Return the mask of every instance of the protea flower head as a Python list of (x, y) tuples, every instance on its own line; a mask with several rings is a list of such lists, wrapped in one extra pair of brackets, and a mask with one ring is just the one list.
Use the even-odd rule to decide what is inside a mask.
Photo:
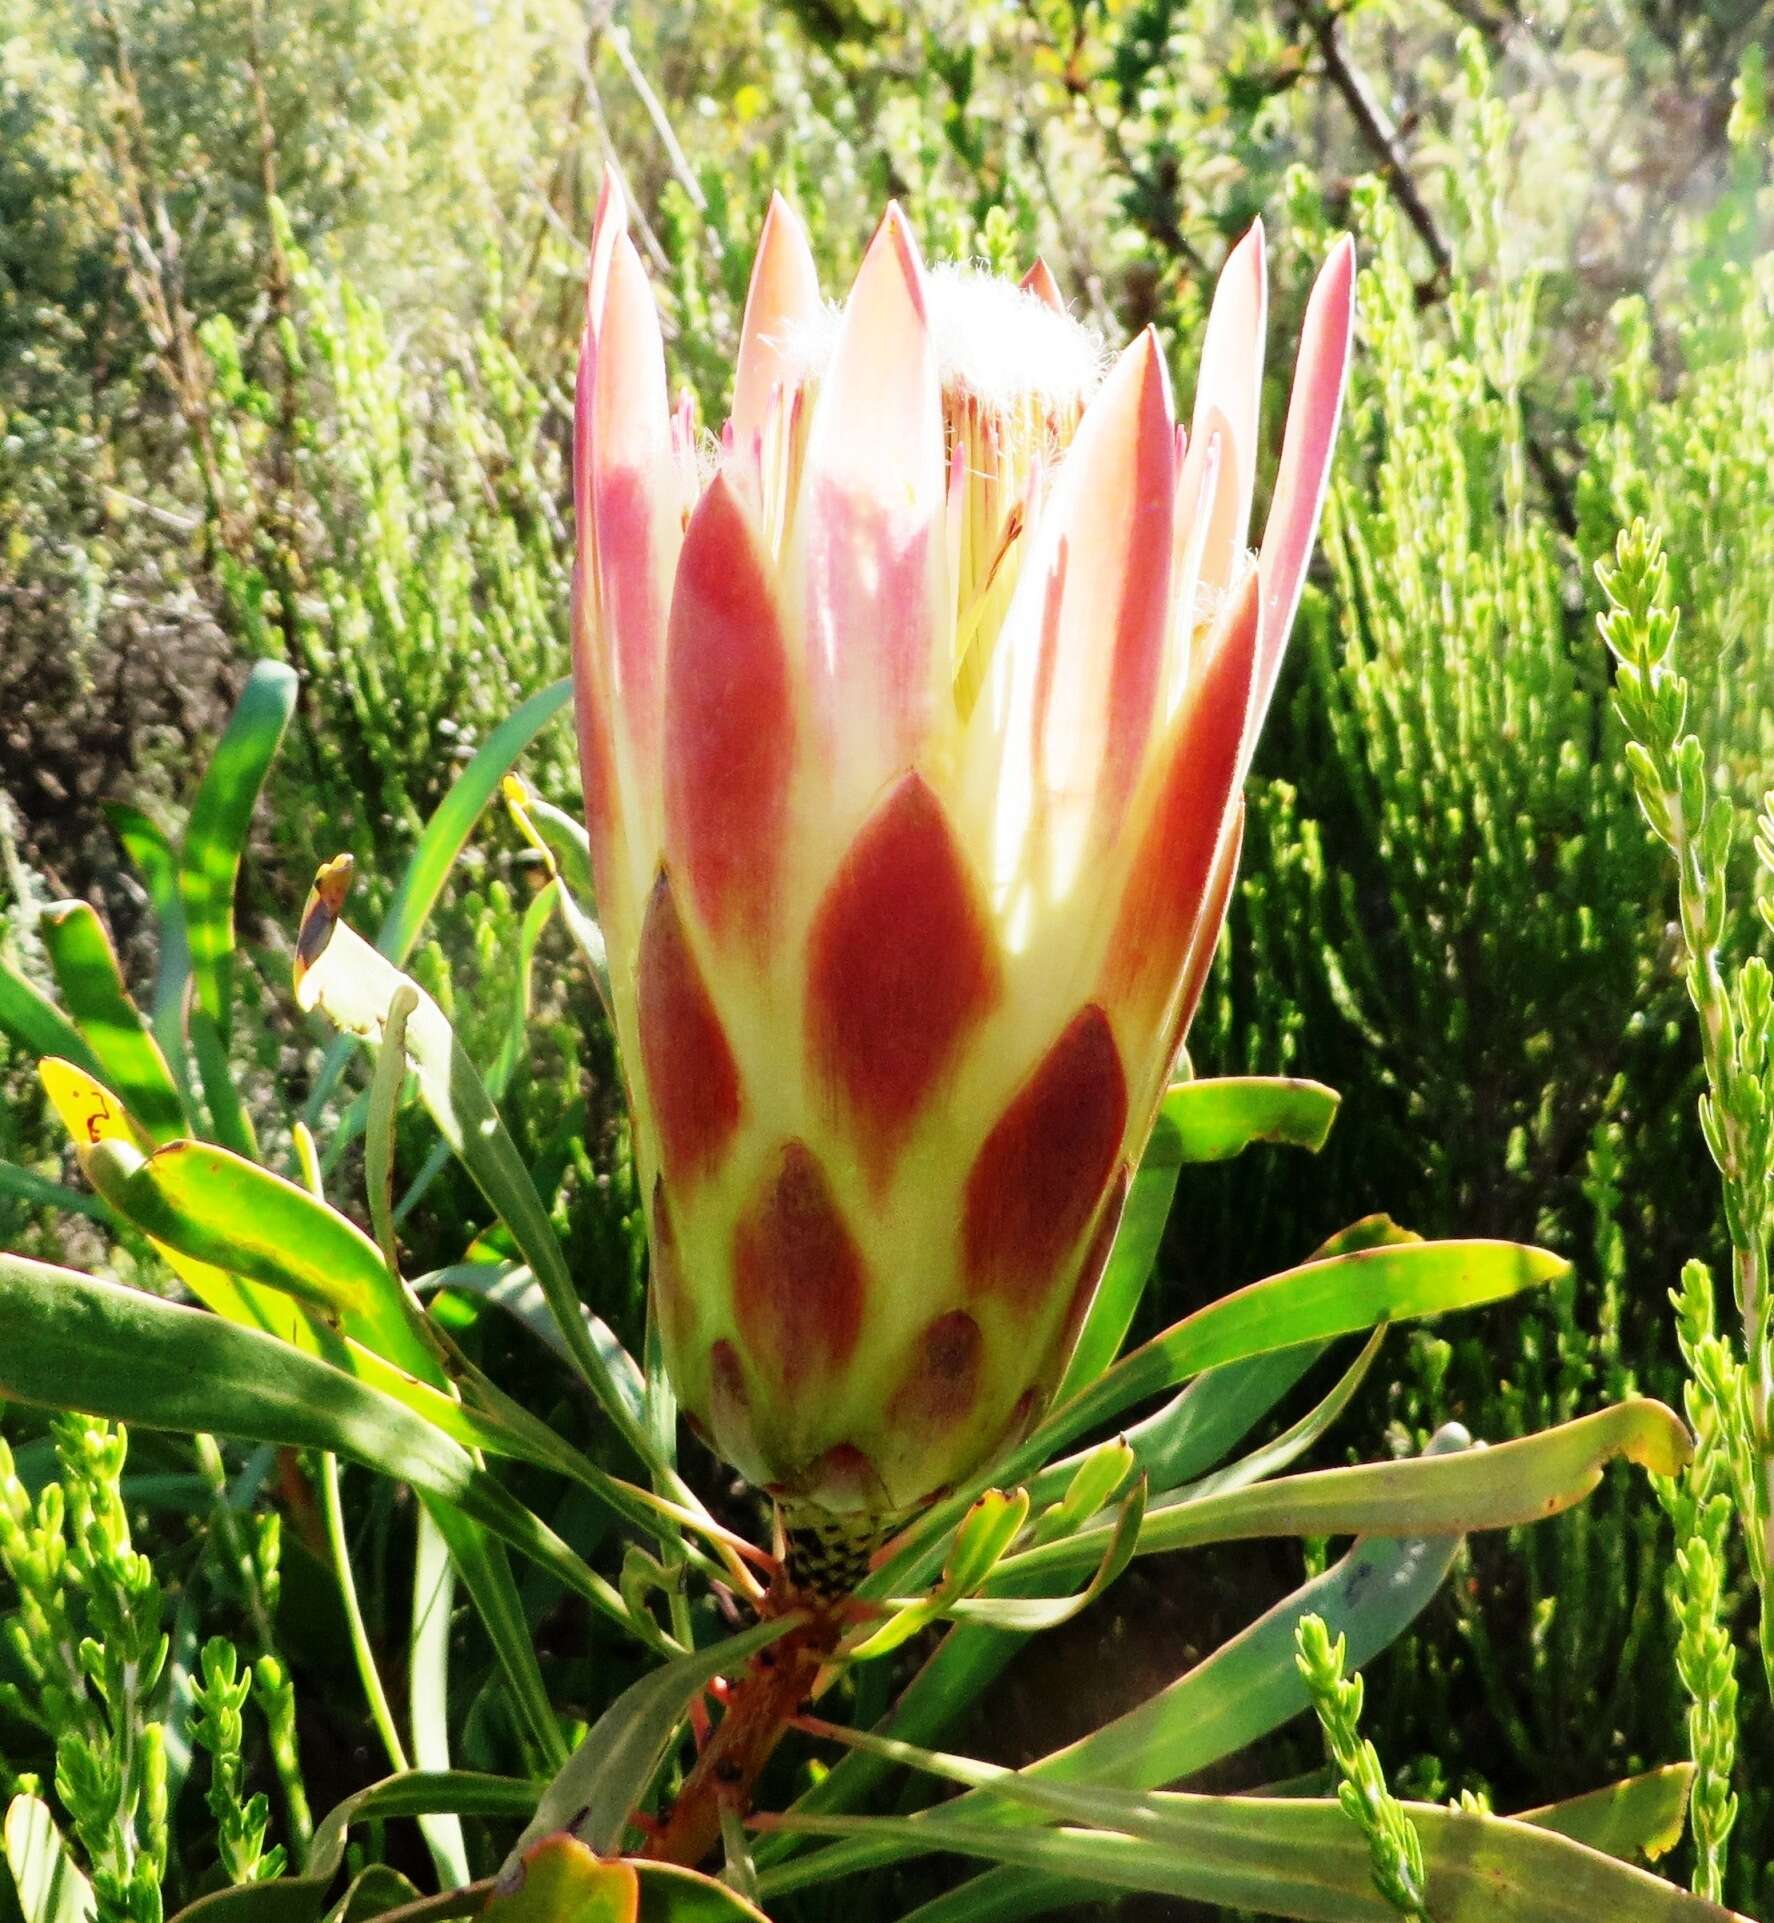
[(1094, 336), (1068, 316), (1043, 266), (1019, 286), (964, 269), (926, 270), (902, 212), (887, 208), (840, 313), (826, 309), (798, 218), (778, 199), (764, 222), (745, 313), (731, 420), (706, 449), (669, 397), (656, 307), (616, 190), (606, 188), (595, 231), (577, 404), (575, 666), (587, 813), (652, 1251), (655, 1313), (681, 1405), (722, 1456), (779, 1500), (792, 1526), (884, 1524), (975, 1469), (1036, 1418), (1064, 1371), (1210, 962), (1238, 856), (1241, 786), (1300, 593), (1339, 411), (1352, 322), (1352, 248), (1336, 246), (1311, 298), (1261, 554), (1246, 550), (1259, 439), (1266, 275), (1260, 226), (1231, 253), (1212, 304), (1190, 430), (1177, 423), (1164, 358), (1149, 330), (1108, 366)]

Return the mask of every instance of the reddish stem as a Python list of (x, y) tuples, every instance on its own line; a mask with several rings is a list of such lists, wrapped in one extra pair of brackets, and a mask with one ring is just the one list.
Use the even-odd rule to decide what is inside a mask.
[(758, 1779), (784, 1733), (812, 1693), (818, 1675), (839, 1640), (843, 1627), (836, 1609), (823, 1608), (776, 1643), (757, 1653), (731, 1687), (722, 1721), (704, 1745), (676, 1803), (647, 1839), (643, 1856), (695, 1868), (719, 1842), (722, 1805), (746, 1812)]

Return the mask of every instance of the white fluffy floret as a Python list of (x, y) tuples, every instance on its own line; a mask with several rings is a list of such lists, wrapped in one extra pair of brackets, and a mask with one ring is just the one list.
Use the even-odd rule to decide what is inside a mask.
[[(926, 282), (929, 321), (944, 391), (965, 390), (991, 410), (1011, 413), (1031, 401), (1062, 412), (1082, 407), (1101, 381), (1110, 357), (1098, 333), (1006, 279), (967, 263), (943, 263), (928, 271)], [(833, 350), (840, 316), (838, 307), (828, 306), (817, 319), (798, 328), (784, 341), (785, 358), (803, 379), (818, 380)]]

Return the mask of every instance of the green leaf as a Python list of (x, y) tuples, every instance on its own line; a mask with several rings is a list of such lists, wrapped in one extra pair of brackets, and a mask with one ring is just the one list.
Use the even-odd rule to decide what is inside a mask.
[[(1299, 1380), (1322, 1351), (1305, 1347), (1206, 1372), (1154, 1417), (1127, 1434), (1130, 1445), (1144, 1434), (1143, 1464), (1158, 1463), (1174, 1482), (1202, 1472), (1245, 1436)], [(949, 1632), (901, 1694), (883, 1728), (912, 1741), (935, 1740), (981, 1696), (1023, 1643), (1012, 1633), (962, 1623)], [(884, 1771), (878, 1760), (857, 1750), (840, 1757), (828, 1774), (796, 1803), (796, 1808), (840, 1809), (856, 1805), (870, 1793)], [(1087, 1457), (1082, 1454), (1045, 1470), (1029, 1487), (1042, 1499), (1061, 1496)], [(922, 1567), (916, 1556), (893, 1559), (867, 1586), (905, 1584)], [(768, 1835), (759, 1841), (758, 1861), (775, 1862), (788, 1855), (795, 1838)], [(1039, 1580), (1000, 1578), (1005, 1593), (1040, 1593)]]
[(91, 1046), (67, 1018), (5, 959), (0, 956), (0, 1028), (32, 1061), (54, 1056), (71, 1061), (93, 1076), (102, 1076), (103, 1071)]
[(1149, 1280), (1157, 1256), (1177, 1188), (1181, 1160), (1175, 1128), (1161, 1113), (1145, 1154), (1131, 1184), (1109, 1258), (1055, 1399), (1061, 1405), (1103, 1374), (1119, 1352)]
[[(1566, 1275), (1570, 1264), (1546, 1251), (1496, 1240), (1423, 1243), (1413, 1239), (1315, 1259), (1219, 1299), (1143, 1345), (1048, 1416), (1024, 1442), (972, 1484), (926, 1512), (890, 1563), (872, 1574), (859, 1593), (874, 1597), (903, 1587), (931, 1546), (951, 1530), (981, 1486), (1036, 1477), (1039, 1494), (1055, 1493), (1039, 1484), (1039, 1471), (1057, 1449), (1087, 1431), (1108, 1427), (1128, 1406), (1202, 1371), (1264, 1354), (1365, 1331), (1376, 1325), (1499, 1300)], [(1126, 1432), (1147, 1471), (1144, 1424)]]
[[(445, 1537), (429, 1512), (423, 1509), (417, 1516), (413, 1579), (413, 1611), (409, 1642), (408, 1697), (413, 1759), (418, 1768), (435, 1774), (450, 1771), (448, 1688), (452, 1609), (455, 1593), (454, 1569)], [(418, 1821), (443, 1889), (468, 1883), (470, 1874), (461, 1822), (456, 1814), (427, 1812)]]
[(769, 1618), (738, 1635), (680, 1657), (644, 1675), (624, 1691), (599, 1718), (542, 1795), (533, 1818), (507, 1862), (507, 1871), (522, 1850), (554, 1831), (565, 1829), (605, 1856), (618, 1849), (625, 1828), (644, 1797), (692, 1703), (716, 1676), (741, 1667), (750, 1657), (800, 1624), (799, 1615)]
[[(1169, 1686), (1086, 1737), (1030, 1766), (1034, 1774), (1144, 1788), (1190, 1776), (1257, 1740), (1309, 1708), (1309, 1699), (1294, 1658), (1294, 1625), (1305, 1612), (1321, 1615), (1333, 1635), (1347, 1636), (1350, 1667), (1367, 1664), (1409, 1626), (1441, 1585), (1459, 1547), (1456, 1538), (1360, 1542), (1341, 1561), (1285, 1598)], [(768, 1869), (761, 1878), (765, 1898), (895, 1860), (907, 1851), (886, 1838), (842, 1844)], [(1018, 1918), (1022, 1885), (1008, 1870), (964, 1886), (980, 1917)], [(869, 1777), (850, 1767), (863, 1759), (846, 1756), (823, 1785), (796, 1805), (797, 1811), (830, 1807), (831, 1786), (842, 1776), (852, 1791)], [(887, 1726), (894, 1736), (912, 1737), (914, 1723), (903, 1703)], [(918, 1721), (928, 1727), (943, 1705), (927, 1691), (917, 1704)], [(1451, 1434), (1431, 1443), (1436, 1452), (1459, 1446)], [(952, 1642), (981, 1633), (966, 1627), (953, 1633)], [(953, 1916), (970, 1918), (975, 1912), (960, 1903)]]
[(1166, 1496), (1166, 1502), (1202, 1499), (1221, 1492), (1242, 1489), (1271, 1477), (1306, 1453), (1330, 1428), (1352, 1400), (1385, 1342), (1385, 1325), (1377, 1329), (1328, 1393), (1295, 1423), (1243, 1457), (1191, 1485)]
[[(1125, 1569), (1135, 1554), (1145, 1510), (1147, 1485), (1141, 1477), (1123, 1503), (1111, 1528), (1106, 1532), (1091, 1531), (1092, 1540), (1103, 1544), (1100, 1562), (1086, 1587), (1072, 1596), (1034, 1598), (994, 1596), (965, 1599), (947, 1605), (945, 1612), (957, 1620), (976, 1622), (1022, 1634), (1044, 1632), (1070, 1621), (1096, 1600)], [(1019, 1559), (1012, 1558), (1000, 1566), (1008, 1575)]]
[(48, 1806), (31, 1794), (19, 1794), (9, 1803), (0, 1837), (25, 1923), (91, 1923), (96, 1907), (91, 1883), (75, 1865)]
[(194, 798), (183, 839), (178, 881), (184, 912), (197, 1005), (212, 1021), (225, 1050), (231, 1033), (235, 888), (257, 798), (295, 706), (297, 677), (285, 664), (267, 660), (258, 662), (249, 675)]
[[(1599, 1482), (1607, 1462), (1622, 1456), (1665, 1478), (1677, 1474), (1691, 1453), (1687, 1432), (1673, 1412), (1654, 1400), (1634, 1399), (1528, 1437), (1449, 1455), (1340, 1468), (1159, 1502), (1147, 1513), (1137, 1548), (1141, 1555), (1261, 1536), (1430, 1535), (1504, 1528), (1542, 1520), (1583, 1501)], [(1051, 1576), (1090, 1566), (1110, 1532), (1100, 1525), (1010, 1559), (1004, 1567)]]
[(569, 1753), (542, 1676), (530, 1624), (503, 1544), (480, 1524), (446, 1503), (432, 1500), (427, 1505), (432, 1520), (444, 1538), (452, 1562), (477, 1611), (503, 1671), (515, 1717), (546, 1769), (559, 1769)]
[(1690, 1762), (1662, 1767), (1568, 1800), (1518, 1813), (1514, 1820), (1559, 1832), (1592, 1849), (1627, 1860), (1642, 1855), (1654, 1862), (1681, 1842), (1694, 1767)]
[(540, 1285), (579, 1371), (637, 1455), (670, 1477), (635, 1413), (644, 1389), (638, 1370), (624, 1354), (629, 1390), (618, 1387), (618, 1368), (588, 1335), (576, 1291), (549, 1214), (487, 1090), (436, 1002), (338, 918), (350, 867), (331, 864), (321, 872), (305, 909), (297, 946), (296, 994), (300, 1007), (320, 1010), (347, 1033), (380, 1045), (396, 995), (407, 989), (415, 1000), (404, 1029), (404, 1051), (417, 1076), (421, 1100), (463, 1165), (509, 1230)]
[(993, 1490), (988, 1490), (976, 1500), (956, 1530), (941, 1580), (928, 1597), (903, 1600), (889, 1606), (897, 1612), (847, 1652), (852, 1661), (870, 1660), (897, 1648), (949, 1611), (951, 1604), (979, 1589), (1025, 1525), (1031, 1506), (1027, 1490)]
[(393, 1216), (394, 1165), (398, 1116), (406, 1075), (405, 1032), (407, 1020), (417, 1003), (417, 991), (405, 985), (395, 993), (388, 1012), (384, 1047), (379, 1049), (371, 1084), (365, 1138), (365, 1189), (375, 1237), (388, 1273), (398, 1274), (398, 1258)]
[(102, 1077), (117, 1090), (130, 1111), (157, 1142), (189, 1133), (184, 1105), (164, 1055), (127, 992), (111, 942), (95, 910), (83, 901), (66, 901), (45, 909), (40, 927), (62, 999), (101, 1066)]
[(1175, 1132), (1175, 1152), (1185, 1164), (1214, 1163), (1234, 1158), (1254, 1143), (1263, 1142), (1292, 1146), (1315, 1152), (1323, 1147), (1342, 1099), (1335, 1090), (1312, 1080), (1272, 1077), (1229, 1077), (1178, 1082), (1166, 1091), (1159, 1113)]
[(113, 1221), (111, 1213), (101, 1199), (81, 1192), (8, 1161), (0, 1160), (0, 1194), (12, 1197), (30, 1206), (53, 1208), (74, 1212), (102, 1222)]
[[(397, 965), (403, 963), (436, 902), (472, 829), (505, 774), (542, 728), (559, 713), (571, 697), (571, 678), (564, 678), (535, 694), (494, 730), (466, 766), (422, 832), (377, 935), (376, 950)], [(304, 1120), (313, 1128), (351, 1052), (352, 1042), (342, 1037), (329, 1051), (304, 1110)]]
[(518, 778), (511, 775), (501, 786), (511, 818), (532, 847), (541, 855), (557, 885), (557, 907), (561, 920), (587, 963), (607, 1016), (611, 1011), (607, 943), (595, 916), (595, 895), (589, 837), (583, 823), (543, 800)]
[(170, 841), (140, 808), (121, 802), (106, 803), (104, 812), (148, 894), (156, 920), (158, 954), (150, 1024), (181, 1091), (188, 1095), (186, 1057), (185, 1008), (193, 974), (183, 903), (179, 892), (178, 858)]
[(1501, 1241), (1469, 1240), (1384, 1246), (1317, 1260), (1245, 1287), (1207, 1306), (1136, 1350), (1051, 1415), (996, 1474), (1001, 1481), (1039, 1463), (1058, 1445), (1111, 1419), (1131, 1404), (1203, 1370), (1270, 1351), (1366, 1331), (1381, 1322), (1416, 1318), (1501, 1300), (1567, 1275), (1570, 1263), (1546, 1250)]
[[(535, 957), (541, 936), (554, 913), (560, 885), (550, 881), (525, 908), (516, 948), (512, 1007), (506, 1035), (486, 1078), (487, 1092), (495, 1102), (501, 1099), (529, 1047)], [(394, 1209), (392, 1221), (397, 1225), (409, 1214), (451, 1158), (452, 1150), (447, 1141), (436, 1142), (421, 1168)]]
[(517, 775), (505, 777), (500, 791), (515, 825), (565, 885), (590, 910), (595, 899), (595, 886), (589, 834), (582, 820), (550, 804)]
[[(574, 1365), (574, 1353), (529, 1267), (521, 1264), (466, 1262), (416, 1278), (411, 1287), (421, 1298), (446, 1288), (484, 1299), (512, 1317), (570, 1367)], [(634, 1421), (644, 1419), (644, 1390), (631, 1359), (607, 1324), (580, 1303), (580, 1318), (589, 1340), (604, 1357), (610, 1374)]]
[(571, 700), (571, 679), (565, 676), (534, 695), (497, 726), (467, 764), (427, 824), (386, 913), (374, 946), (395, 963), (404, 961), (437, 900), (475, 824), (517, 758)]
[[(1164, 1793), (1130, 1797), (1092, 1786), (1067, 1795), (1007, 1773), (991, 1789), (1066, 1816), (1067, 1828), (1004, 1827), (948, 1814), (954, 1804), (906, 1818), (784, 1818), (835, 1835), (911, 1834), (923, 1850), (956, 1852), (1018, 1866), (1019, 1917), (1038, 1915), (1102, 1886), (1147, 1891), (1182, 1900), (1329, 1923), (1391, 1923), (1397, 1914), (1372, 1886), (1367, 1842), (1336, 1801)], [(1415, 1803), (1404, 1805), (1423, 1843), (1431, 1914), (1441, 1923), (1693, 1923), (1733, 1916), (1652, 1875), (1548, 1830), (1504, 1818)], [(980, 1922), (1009, 1913), (1000, 1904), (980, 1907), (978, 1883), (915, 1910), (916, 1923)]]
[[(420, 1893), (407, 1877), (385, 1863), (371, 1863), (352, 1878), (343, 1894), (325, 1913), (324, 1923), (373, 1923), (373, 1919), (418, 1899)], [(428, 1821), (456, 1821), (455, 1817), (443, 1818), (420, 1817), (422, 1830)]]
[(415, 1375), (436, 1384), (443, 1376), (380, 1252), (355, 1224), (301, 1187), (217, 1145), (185, 1141), (171, 1144), (142, 1161), (124, 1143), (101, 1144), (87, 1157), (92, 1179), (107, 1201), (151, 1238), (195, 1261), (273, 1288), (340, 1318), (346, 1332)]
[(434, 1813), (522, 1819), (535, 1807), (535, 1785), (503, 1777), (458, 1771), (441, 1774), (412, 1770), (383, 1779), (350, 1796), (330, 1810), (315, 1831), (299, 1875), (220, 1890), (200, 1898), (177, 1913), (172, 1923), (315, 1923), (325, 1910), (325, 1896), (344, 1862), (350, 1828), (361, 1822)]
[(640, 1880), (639, 1923), (767, 1923), (761, 1912), (732, 1889), (704, 1874), (672, 1864), (637, 1860), (632, 1864)]
[(397, 1400), (285, 1342), (211, 1314), (22, 1257), (0, 1253), (0, 1324), (8, 1333), (0, 1361), (0, 1397), (187, 1433), (205, 1430), (246, 1440), (329, 1450), (448, 1502), (547, 1569), (570, 1590), (626, 1628), (627, 1608), (613, 1589), (442, 1431)]
[(1341, 1097), (1318, 1082), (1283, 1078), (1244, 1077), (1180, 1081), (1166, 1091), (1150, 1141), (1132, 1184), (1112, 1252), (1055, 1401), (1062, 1404), (1099, 1377), (1115, 1358), (1137, 1311), (1160, 1247), (1183, 1164), (1225, 1161), (1259, 1140), (1318, 1150), (1326, 1139)]

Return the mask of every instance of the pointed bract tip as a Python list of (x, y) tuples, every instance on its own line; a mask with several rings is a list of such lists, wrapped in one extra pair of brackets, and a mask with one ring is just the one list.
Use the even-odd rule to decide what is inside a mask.
[(628, 207), (618, 174), (613, 165), (606, 163), (601, 178), (593, 225), (594, 238), (600, 232), (611, 226), (627, 229)]
[(1066, 309), (1058, 284), (1043, 256), (1037, 255), (1032, 265), (1019, 283), (1022, 290), (1033, 295), (1054, 311), (1064, 313)]
[(760, 232), (760, 236), (768, 233), (773, 226), (787, 225), (805, 237), (806, 231), (805, 224), (792, 202), (779, 190), (772, 190)]
[(877, 253), (888, 250), (899, 268), (920, 318), (925, 318), (924, 272), (921, 254), (915, 235), (897, 200), (889, 200), (872, 238), (857, 278), (861, 283)]
[(1228, 253), (1221, 268), (1221, 279), (1227, 278), (1236, 270), (1253, 274), (1260, 283), (1266, 282), (1266, 234), (1262, 217), (1258, 215)]
[(1318, 274), (1314, 289), (1314, 297), (1336, 302), (1353, 312), (1356, 271), (1356, 253), (1353, 235), (1345, 233), (1335, 242)]
[(1161, 411), (1167, 433), (1174, 427), (1174, 414), (1168, 365), (1155, 326), (1148, 325), (1122, 351), (1105, 380), (1098, 399), (1092, 402), (1093, 409), (1103, 406), (1103, 397), (1113, 391), (1132, 390), (1137, 397), (1133, 404), (1141, 411)]
[(585, 291), (585, 318), (589, 336), (595, 333), (604, 304), (612, 253), (618, 236), (626, 236), (628, 217), (627, 203), (613, 166), (606, 165), (602, 179), (590, 242)]

